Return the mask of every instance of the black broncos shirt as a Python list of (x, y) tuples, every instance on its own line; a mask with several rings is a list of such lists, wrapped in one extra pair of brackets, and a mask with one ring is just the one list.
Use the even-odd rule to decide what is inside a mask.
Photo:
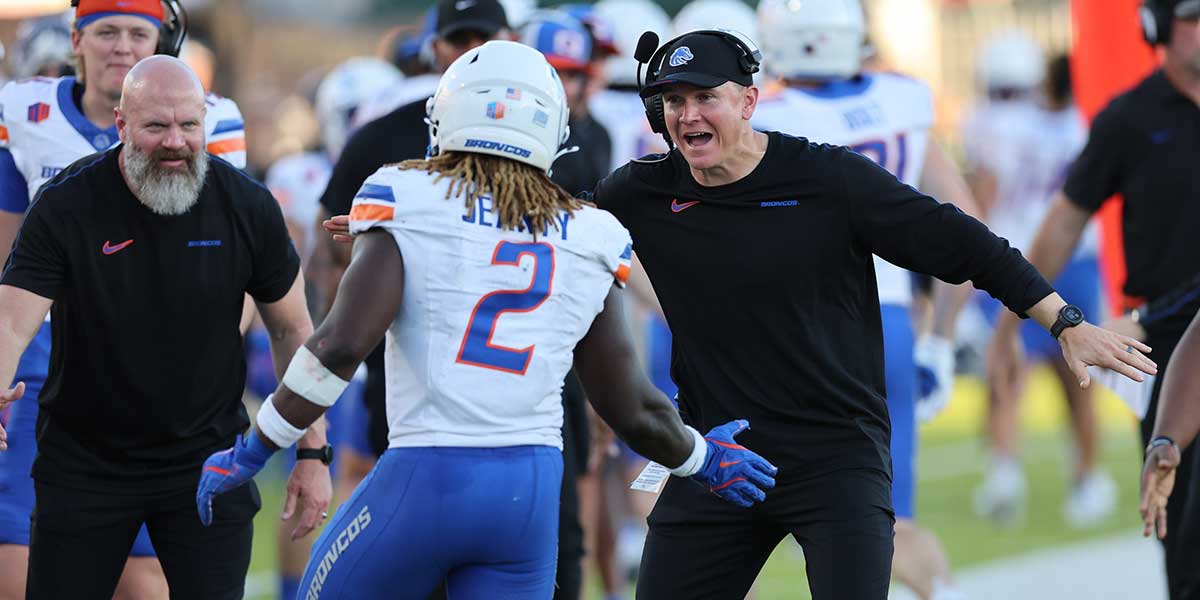
[(249, 423), (241, 399), (246, 372), (239, 323), (245, 292), (260, 302), (276, 302), (287, 293), (298, 275), (299, 258), (292, 246), (278, 205), (266, 188), (223, 160), (210, 156), (208, 174), (196, 205), (180, 216), (155, 215), (132, 194), (119, 171), (119, 147), (77, 160), (42, 188), (25, 217), (0, 284), (15, 286), (54, 301), (51, 311), (52, 346), (48, 378), (39, 398), (23, 398), (20, 402), (40, 402), (37, 430), (38, 454), (32, 471), (35, 479), (68, 487), (129, 492), (194, 488), (204, 459), (212, 452), (229, 447)]

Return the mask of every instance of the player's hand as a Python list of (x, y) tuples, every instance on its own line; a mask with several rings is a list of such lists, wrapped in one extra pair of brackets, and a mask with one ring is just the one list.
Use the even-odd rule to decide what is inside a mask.
[(734, 436), (750, 428), (747, 420), (736, 420), (714, 428), (705, 435), (707, 454), (704, 464), (692, 478), (723, 499), (739, 506), (748, 507), (765, 500), (765, 491), (774, 487), (778, 469), (756, 453), (734, 442)]
[[(19, 381), (13, 388), (6, 390), (0, 389), (0, 412), (4, 411), (8, 405), (22, 397), (25, 390), (25, 384)], [(0, 451), (7, 450), (7, 433), (2, 424), (0, 424)]]
[(953, 342), (937, 335), (929, 335), (921, 338), (915, 345), (914, 356), (918, 371), (919, 395), (916, 405), (916, 415), (919, 422), (927, 422), (946, 408), (953, 390), (955, 361)]
[(1176, 469), (1181, 459), (1178, 447), (1173, 444), (1154, 447), (1146, 456), (1141, 481), (1141, 496), (1139, 507), (1144, 525), (1143, 535), (1148, 537), (1155, 533), (1159, 539), (1164, 539), (1167, 534), (1167, 503), (1174, 486)]
[(261, 470), (274, 451), (267, 447), (257, 432), (253, 430), (244, 435), (240, 435), (232, 448), (213, 454), (204, 462), (196, 496), (197, 507), (200, 519), (204, 527), (212, 524), (212, 501), (215, 496), (233, 490), (250, 479)]
[(349, 215), (338, 215), (323, 221), (322, 225), (326, 231), (330, 233), (336, 242), (351, 243), (354, 241), (354, 236), (350, 234)]
[(305, 536), (321, 524), (325, 517), (332, 498), (332, 485), (329, 467), (317, 460), (306, 459), (296, 461), (287, 483), (287, 496), (281, 519), (287, 521), (296, 516), (299, 507), (299, 514), (296, 524), (291, 533), (291, 539), (296, 540)]
[(1058, 336), (1066, 364), (1076, 376), (1082, 388), (1089, 388), (1091, 379), (1086, 366), (1097, 366), (1107, 368), (1138, 382), (1146, 380), (1143, 374), (1157, 375), (1157, 364), (1144, 355), (1152, 350), (1149, 346), (1131, 337), (1106, 330), (1086, 322), (1077, 326), (1066, 329)]

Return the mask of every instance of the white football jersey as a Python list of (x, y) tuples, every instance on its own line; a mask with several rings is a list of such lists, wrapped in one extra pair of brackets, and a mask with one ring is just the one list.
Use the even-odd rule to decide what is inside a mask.
[[(889, 73), (865, 74), (859, 78), (832, 83), (820, 89), (787, 88), (779, 85), (767, 86), (752, 118), (752, 123), (757, 130), (779, 131), (815, 142), (846, 146), (870, 158), (911, 186), (916, 187), (922, 170), (934, 116), (931, 90), (924, 84), (911, 78)], [(908, 306), (912, 301), (911, 280), (906, 271), (876, 256), (875, 267), (880, 303)]]
[(361, 126), (388, 114), (400, 107), (418, 100), (423, 100), (433, 96), (440, 81), (440, 74), (425, 74), (403, 79), (386, 88), (373, 97), (366, 100), (355, 109), (351, 122), (352, 129), (356, 129)]
[(668, 148), (660, 135), (653, 132), (647, 122), (644, 105), (637, 92), (606, 89), (594, 95), (589, 100), (588, 112), (606, 129), (610, 137), (612, 148), (611, 169), (615, 170), (633, 159), (640, 158), (648, 154), (666, 152)]
[[(116, 127), (100, 129), (89, 121), (75, 104), (72, 96), (75, 77), (49, 78), (38, 77), (7, 83), (0, 91), (0, 147), (10, 151), (18, 169), (25, 178), (31, 200), (42, 185), (70, 164), (83, 157), (112, 147), (119, 142)], [(243, 118), (236, 104), (231, 100), (209, 93), (206, 97), (205, 133), (208, 152), (221, 157), (239, 168), (244, 168), (246, 162)]]
[(279, 159), (268, 169), (265, 178), (265, 183), (276, 199), (286, 220), (302, 228), (306, 232), (305, 247), (299, 249), (303, 258), (307, 259), (311, 254), (317, 235), (314, 228), (320, 208), (319, 201), (331, 175), (332, 165), (326, 153), (306, 152), (286, 156)]
[[(1007, 239), (1015, 247), (1027, 253), (1055, 194), (1063, 186), (1070, 166), (1087, 142), (1087, 131), (1083, 118), (1075, 108), (1059, 111), (1047, 111), (1032, 100), (989, 104), (973, 112), (965, 121), (963, 134), (968, 164), (973, 167), (986, 169), (996, 178), (996, 197), (988, 212), (989, 227), (998, 235)], [(1094, 225), (1088, 225), (1077, 251), (1076, 257), (1094, 256), (1097, 251), (1098, 241)]]
[(560, 211), (557, 226), (536, 234), (499, 228), (489, 195), (479, 198), (469, 214), (461, 197), (446, 200), (450, 179), (435, 183), (428, 173), (388, 166), (368, 178), (356, 196), (350, 215), (353, 234), (377, 227), (392, 234), (404, 258), (404, 301), (386, 336), (385, 368), (390, 447), (433, 446), (499, 447), (517, 445), (543, 445), (561, 448), (561, 389), (578, 341), (585, 335), (615, 281), (621, 285), (628, 276), (632, 251), (630, 235), (611, 214), (587, 205), (571, 215)]

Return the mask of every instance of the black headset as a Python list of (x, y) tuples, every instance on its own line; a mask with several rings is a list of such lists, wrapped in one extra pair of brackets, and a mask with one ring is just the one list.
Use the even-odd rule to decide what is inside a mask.
[[(179, 0), (161, 0), (164, 7), (164, 18), (159, 30), (159, 35), (156, 53), (178, 57), (180, 51), (187, 33), (187, 14)], [(80, 0), (71, 0), (70, 7), (77, 8)]]
[(1168, 0), (1144, 0), (1139, 7), (1139, 18), (1144, 40), (1152, 45), (1169, 43), (1173, 18), (1172, 3)]
[[(753, 41), (739, 32), (723, 29), (708, 29), (688, 32), (667, 41), (647, 58), (646, 54), (657, 44), (657, 35), (650, 31), (643, 33), (639, 40), (635, 57), (638, 61), (638, 79), (641, 80), (641, 64), (648, 64), (645, 82), (639, 86), (645, 88), (657, 81), (662, 71), (661, 67), (668, 49), (681, 38), (692, 35), (710, 35), (718, 37), (739, 51), (738, 63), (744, 74), (753, 75), (759, 71), (762, 60), (762, 54)], [(669, 147), (674, 147), (666, 126), (662, 93), (643, 98), (646, 116), (652, 131), (661, 135)]]

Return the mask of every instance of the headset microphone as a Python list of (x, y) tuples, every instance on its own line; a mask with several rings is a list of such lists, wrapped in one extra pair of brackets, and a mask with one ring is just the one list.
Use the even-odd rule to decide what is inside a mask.
[(637, 80), (640, 88), (642, 84), (641, 75), (641, 66), (649, 62), (658, 48), (659, 37), (652, 31), (646, 31), (641, 35), (635, 48), (634, 57), (638, 63), (638, 67)]

